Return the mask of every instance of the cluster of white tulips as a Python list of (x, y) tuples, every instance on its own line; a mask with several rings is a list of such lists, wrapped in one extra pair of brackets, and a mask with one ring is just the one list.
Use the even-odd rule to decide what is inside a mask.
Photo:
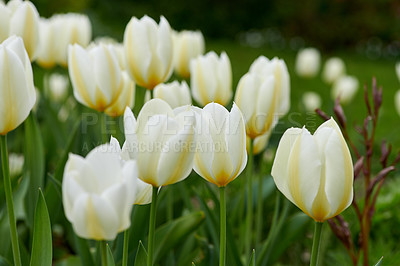
[[(358, 91), (359, 83), (356, 77), (346, 74), (346, 66), (343, 60), (338, 57), (332, 57), (327, 59), (324, 65), (321, 75), (324, 82), (331, 86), (331, 96), (334, 101), (339, 97), (341, 104), (349, 104), (353, 99)], [(297, 55), (295, 68), (296, 72), (300, 77), (307, 78), (315, 78), (320, 71), (321, 61), (321, 53), (315, 48), (306, 48), (299, 51)], [(313, 111), (317, 108), (321, 108), (322, 100), (318, 92), (308, 91), (303, 94), (302, 101), (307, 111)]]
[[(102, 245), (130, 227), (132, 206), (151, 203), (147, 257), (147, 265), (154, 265), (154, 235), (156, 220), (157, 196), (161, 188), (184, 180), (194, 171), (200, 176), (219, 188), (221, 219), (220, 265), (225, 265), (226, 227), (225, 187), (239, 176), (245, 168), (249, 157), (248, 178), (242, 182), (248, 183), (248, 193), (246, 221), (246, 253), (253, 249), (252, 166), (253, 156), (264, 149), (279, 119), (290, 111), (290, 79), (286, 64), (282, 59), (261, 56), (254, 61), (237, 85), (236, 93), (233, 97), (231, 63), (227, 54), (211, 51), (204, 55), (205, 45), (201, 32), (184, 31), (177, 33), (172, 30), (166, 18), (161, 17), (159, 24), (147, 15), (140, 19), (133, 17), (126, 27), (122, 45), (106, 39), (91, 43), (91, 26), (87, 17), (79, 14), (56, 15), (48, 19), (40, 18), (32, 3), (13, 0), (6, 5), (0, 4), (1, 31), (0, 58), (0, 129), (4, 180), (9, 214), (15, 265), (21, 265), (8, 170), (6, 135), (20, 125), (28, 116), (36, 101), (31, 61), (35, 60), (42, 67), (67, 66), (74, 97), (82, 105), (114, 117), (123, 115), (125, 142), (121, 145), (115, 138), (108, 136), (106, 128), (102, 127), (103, 144), (93, 149), (84, 157), (77, 154), (70, 154), (66, 163), (62, 183), (62, 199), (66, 217), (79, 237), (103, 241)], [(285, 132), (279, 145), (272, 170), (272, 175), (278, 189), (301, 210), (319, 223), (337, 215), (350, 205), (353, 193), (353, 168), (350, 154), (336, 121), (332, 119), (319, 127), (313, 136), (305, 129), (291, 128)], [(319, 53), (309, 50), (299, 55), (296, 70), (306, 76), (313, 76), (319, 69)], [(53, 75), (49, 79), (50, 99), (63, 102), (68, 96), (68, 81), (62, 76)], [(331, 59), (326, 64), (324, 77), (331, 83), (344, 73), (344, 63), (339, 59)], [(142, 106), (136, 119), (132, 111), (136, 90), (147, 90), (150, 99)], [(176, 74), (191, 82), (170, 80), (174, 69)], [(230, 111), (225, 108), (233, 99), (234, 103)], [(344, 80), (339, 89), (350, 86)], [(102, 248), (102, 254), (107, 253), (107, 248)], [(127, 263), (124, 256), (123, 266)]]

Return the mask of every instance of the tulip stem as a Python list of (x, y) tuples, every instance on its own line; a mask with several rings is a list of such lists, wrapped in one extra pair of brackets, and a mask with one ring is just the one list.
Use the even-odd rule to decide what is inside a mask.
[(100, 246), (102, 262), (102, 266), (108, 266), (107, 255), (107, 242), (105, 240), (101, 240), (103, 241), (100, 241)]
[(154, 235), (155, 231), (156, 217), (157, 199), (158, 187), (153, 186), (152, 197), (151, 207), (150, 216), (149, 230), (148, 245), (148, 249), (147, 266), (152, 266), (153, 264), (154, 243)]
[(219, 188), (220, 196), (220, 259), (219, 266), (225, 266), (226, 246), (226, 213), (225, 192), (225, 187), (221, 187)]
[(315, 222), (315, 228), (313, 241), (311, 257), (310, 264), (310, 266), (316, 266), (318, 262), (318, 258), (320, 245), (321, 235), (322, 227), (323, 223), (317, 222)]
[(256, 241), (255, 243), (257, 247), (260, 243), (262, 234), (262, 223), (263, 203), (263, 173), (259, 173), (258, 180), (259, 178), (258, 187), (257, 200), (256, 223)]
[(18, 237), (16, 225), (16, 221), (14, 211), (13, 199), (12, 194), (12, 189), (9, 171), (9, 165), (7, 147), (7, 139), (6, 135), (0, 135), (1, 143), (1, 151), (2, 165), (3, 173), (4, 187), (6, 199), (10, 228), (11, 238), (12, 249), (13, 253), (14, 265), (19, 266), (21, 265), (20, 250), (19, 251)]
[(104, 113), (100, 113), (100, 121), (101, 131), (100, 133), (102, 138), (102, 142), (103, 144), (108, 142), (108, 140), (109, 142), (107, 133), (106, 118), (106, 114)]
[(123, 253), (122, 266), (127, 266), (128, 264), (128, 256), (129, 240), (129, 227), (124, 233), (124, 238)]
[(245, 237), (245, 254), (250, 251), (250, 249), (252, 238), (251, 228), (253, 223), (253, 204), (252, 189), (253, 185), (252, 185), (253, 163), (253, 139), (251, 139), (250, 142), (248, 163), (246, 172), (247, 174), (248, 189), (247, 200), (247, 209)]

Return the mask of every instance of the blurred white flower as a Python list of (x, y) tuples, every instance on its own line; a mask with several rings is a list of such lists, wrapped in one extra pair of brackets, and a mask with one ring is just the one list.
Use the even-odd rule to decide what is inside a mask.
[(299, 51), (296, 58), (296, 62), (295, 66), (296, 72), (300, 77), (310, 78), (314, 77), (318, 74), (320, 67), (320, 52), (315, 48), (306, 48)]
[(331, 84), (335, 82), (338, 78), (345, 74), (346, 70), (345, 64), (343, 60), (340, 58), (336, 57), (332, 57), (325, 62), (323, 73), (323, 79), (326, 83)]
[(15, 177), (19, 176), (22, 172), (24, 164), (24, 156), (21, 154), (10, 153), (9, 156), (9, 167), (10, 175), (11, 177)]
[(58, 73), (54, 73), (49, 76), (48, 81), (48, 92), (47, 92), (50, 97), (51, 100), (55, 102), (62, 102), (66, 97), (68, 93), (69, 81), (68, 77), (64, 75)]
[(205, 43), (203, 35), (200, 31), (187, 31), (185, 30), (180, 32), (174, 32), (173, 36), (174, 58), (174, 66), (175, 72), (179, 75), (184, 78), (190, 78), (190, 60), (195, 58), (200, 55), (204, 54), (205, 48)]
[(322, 101), (322, 100), (319, 94), (315, 92), (309, 91), (307, 92), (305, 92), (302, 97), (302, 102), (306, 110), (312, 112), (316, 109), (321, 107)]
[(354, 97), (358, 89), (359, 84), (358, 79), (352, 76), (342, 76), (333, 84), (332, 93), (331, 95), (334, 100), (338, 97), (340, 97), (340, 102), (344, 104), (346, 104), (350, 102)]
[(154, 88), (154, 98), (158, 98), (162, 99), (168, 103), (172, 108), (174, 108), (186, 105), (191, 105), (192, 103), (190, 91), (188, 85), (184, 80), (180, 84), (178, 81), (174, 81), (171, 83), (162, 83), (158, 85)]

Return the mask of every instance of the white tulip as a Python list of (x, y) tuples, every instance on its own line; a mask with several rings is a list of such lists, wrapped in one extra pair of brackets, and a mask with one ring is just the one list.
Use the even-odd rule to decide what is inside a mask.
[(353, 166), (351, 156), (346, 143), (338, 126), (334, 120), (330, 119), (321, 125), (312, 136), (306, 128), (290, 128), (283, 134), (278, 147), (272, 169), (272, 175), (277, 188), (293, 203), (309, 216), (318, 222), (322, 222), (339, 214), (351, 204), (353, 197)]
[(110, 106), (104, 112), (110, 116), (115, 117), (123, 115), (126, 107), (133, 108), (134, 106), (135, 97), (135, 93), (136, 87), (134, 83), (130, 78), (128, 74), (124, 71), (122, 73), (122, 88), (120, 93), (116, 101)]
[(209, 103), (214, 102), (224, 105), (228, 104), (232, 97), (232, 72), (230, 60), (225, 52), (221, 53), (220, 57), (213, 51), (203, 55), (199, 56), (190, 62), (191, 87), (194, 99), (202, 106), (204, 106)]
[(122, 72), (119, 66), (117, 56), (112, 46), (98, 45), (86, 50), (77, 44), (69, 46), (68, 65), (69, 74), (70, 76), (74, 91), (75, 98), (81, 103), (91, 108), (101, 112), (112, 105), (118, 98), (124, 84), (122, 76)]
[(346, 70), (345, 64), (341, 58), (336, 57), (332, 57), (325, 62), (323, 73), (323, 79), (326, 83), (331, 84), (335, 82), (340, 77), (345, 74)]
[(5, 3), (0, 3), (0, 26), (1, 24), (0, 31), (0, 42), (2, 42), (8, 38), (9, 36), (9, 28), (10, 24), (11, 12), (4, 4)]
[(316, 110), (314, 109), (320, 108), (322, 103), (322, 100), (319, 94), (315, 92), (309, 91), (307, 92), (305, 92), (302, 97), (302, 102), (306, 110), (307, 111), (312, 112)]
[(357, 78), (356, 78), (352, 76), (342, 76), (333, 84), (332, 93), (331, 92), (332, 99), (337, 99), (335, 98), (340, 97), (340, 102), (344, 104), (351, 102), (355, 95), (358, 89), (359, 85)]
[(186, 78), (190, 78), (190, 60), (195, 58), (200, 55), (204, 54), (205, 48), (205, 43), (203, 35), (200, 31), (185, 31), (178, 32), (173, 35), (174, 59), (174, 68), (176, 73), (182, 77)]
[(174, 82), (166, 84), (162, 83), (158, 85), (154, 88), (154, 98), (158, 98), (162, 99), (168, 103), (172, 108), (174, 108), (186, 105), (191, 105), (192, 103), (190, 91), (188, 86), (186, 82), (184, 81), (183, 80), (180, 84), (178, 81), (174, 81)]
[(134, 160), (122, 161), (119, 154), (111, 144), (105, 144), (95, 148), (84, 158), (78, 155), (70, 154), (65, 167), (62, 188), (64, 210), (67, 218), (72, 224), (74, 230), (79, 237), (98, 240), (112, 240), (116, 238), (117, 233), (128, 229), (130, 225), (130, 221), (131, 211), (135, 197), (135, 183), (138, 175), (137, 164)]
[(9, 156), (9, 169), (10, 175), (11, 177), (15, 177), (19, 176), (22, 172), (24, 164), (24, 155), (20, 154), (10, 153)]
[(197, 118), (196, 129), (198, 136), (198, 140), (195, 158), (194, 170), (203, 178), (219, 187), (223, 187), (232, 181), (242, 172), (245, 167), (247, 162), (246, 141), (245, 122), (240, 110), (235, 103), (230, 112), (220, 104), (214, 103), (210, 103), (203, 108)]
[[(268, 143), (271, 133), (271, 131), (269, 131), (264, 134), (256, 137), (253, 142), (253, 154), (255, 155), (261, 153), (266, 147)], [(250, 152), (250, 144), (251, 138), (247, 136), (246, 149), (249, 154)]]
[(25, 49), (23, 41), (21, 37), (11, 36), (2, 43), (0, 45), (0, 76), (3, 78), (0, 78), (0, 135), (4, 135), (19, 126), (28, 116), (36, 101), (36, 95), (33, 80), (33, 76), (31, 64), (27, 53)]
[(173, 56), (172, 35), (170, 26), (167, 20), (161, 15), (159, 26), (152, 18), (145, 16), (139, 20), (135, 17), (132, 18), (126, 27), (124, 35), (124, 45), (127, 64), (127, 70), (134, 81), (139, 85), (151, 90), (157, 85), (168, 80), (172, 73), (173, 67)]
[(310, 78), (314, 77), (318, 74), (320, 67), (320, 53), (317, 49), (313, 48), (307, 48), (299, 51), (296, 58), (296, 62), (295, 66), (296, 72), (300, 77)]
[(29, 57), (32, 62), (35, 58), (35, 55), (38, 49), (39, 45), (39, 15), (36, 8), (32, 2), (28, 1), (10, 1), (7, 5), (11, 12), (11, 15), (9, 23), (9, 35), (16, 35), (22, 37), (27, 52)]
[(126, 141), (124, 145), (123, 150), (127, 149), (130, 159), (137, 159), (139, 168), (139, 176), (143, 181), (156, 187), (164, 186), (178, 182), (186, 178), (190, 173), (192, 169), (194, 156), (195, 151), (193, 147), (195, 144), (194, 119), (194, 114), (190, 107), (186, 107), (173, 110), (166, 102), (160, 99), (152, 99), (146, 103), (141, 110), (137, 122), (130, 108), (126, 108), (124, 119), (124, 124)]

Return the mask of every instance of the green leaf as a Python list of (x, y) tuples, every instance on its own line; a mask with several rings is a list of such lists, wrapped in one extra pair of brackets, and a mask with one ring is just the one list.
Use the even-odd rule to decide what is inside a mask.
[(38, 196), (37, 192), (38, 188), (43, 187), (44, 182), (45, 160), (44, 155), (43, 142), (40, 130), (36, 119), (32, 113), (31, 113), (25, 121), (25, 164), (30, 177), (29, 179), (30, 181), (29, 188), (25, 200), (26, 206), (27, 221), (28, 225), (32, 228), (34, 216), (34, 212)]
[(174, 220), (158, 228), (155, 233), (155, 238), (157, 240), (155, 248), (155, 263), (166, 256), (167, 252), (183, 241), (188, 235), (192, 233), (201, 225), (205, 218), (204, 212), (200, 211), (198, 212), (194, 212), (187, 215)]
[(11, 266), (11, 263), (5, 258), (1, 256), (0, 257), (0, 266)]
[(383, 255), (375, 265), (376, 266), (381, 266), (383, 259)]
[(147, 254), (146, 250), (143, 245), (141, 241), (139, 241), (139, 245), (138, 246), (134, 264), (135, 266), (139, 266), (146, 265), (147, 263)]
[(248, 266), (253, 266), (257, 265), (254, 263), (256, 262), (255, 257), (255, 249), (253, 249), (252, 254), (249, 261)]
[(52, 265), (52, 236), (51, 225), (47, 208), (45, 200), (42, 192), (39, 188), (39, 195), (35, 212), (34, 220), (33, 239), (31, 257), (30, 266), (41, 266)]
[(115, 266), (115, 264), (112, 252), (108, 244), (106, 245), (107, 247), (107, 265), (110, 266)]
[(74, 233), (73, 235), (75, 236), (75, 242), (77, 249), (82, 265), (89, 266), (93, 266), (95, 265), (92, 254), (90, 252), (88, 243), (86, 239), (83, 239), (79, 237)]

